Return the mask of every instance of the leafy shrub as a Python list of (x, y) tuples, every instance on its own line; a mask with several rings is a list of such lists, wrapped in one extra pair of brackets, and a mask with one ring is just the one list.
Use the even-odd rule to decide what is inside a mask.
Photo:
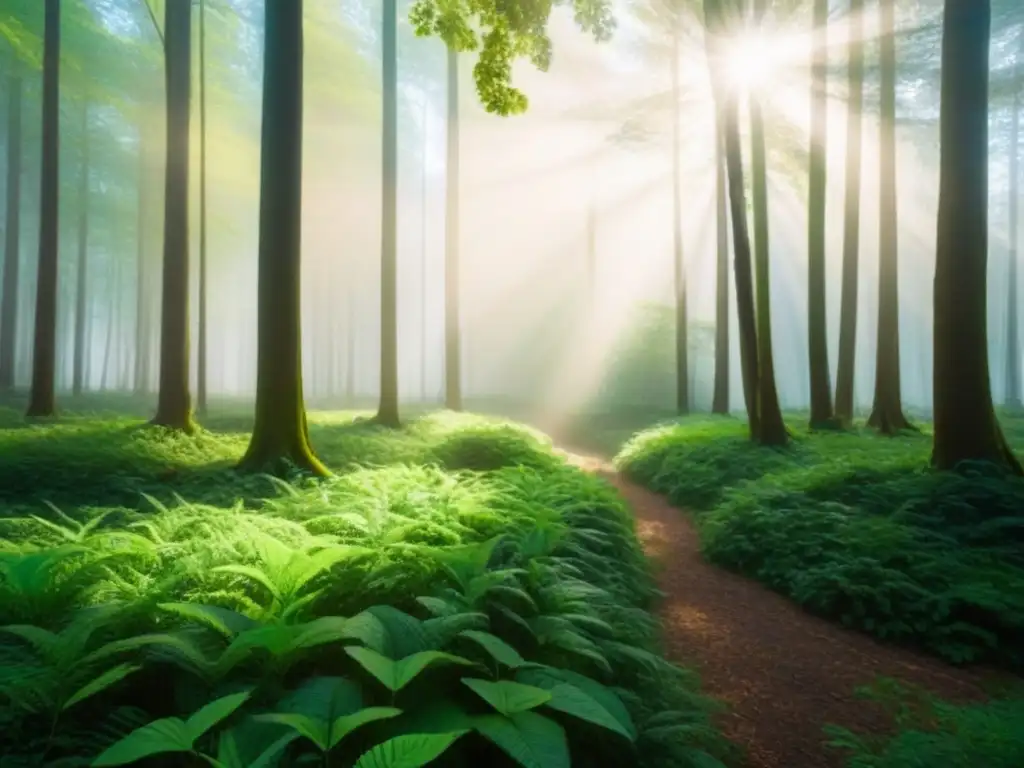
[(921, 646), (953, 662), (992, 660), (1020, 668), (1024, 662), (1024, 482), (987, 466), (965, 466), (957, 473), (934, 473), (926, 467), (930, 442), (923, 434), (888, 438), (862, 433), (797, 434), (791, 446), (783, 450), (761, 449), (745, 438), (745, 428), (730, 418), (677, 422), (640, 433), (623, 448), (616, 461), (628, 475), (651, 488), (667, 494), (674, 503), (697, 512), (704, 554), (714, 562), (759, 580), (812, 611), (889, 640)]
[[(98, 498), (109, 507), (39, 506), (49, 491), (42, 473), (34, 495), (24, 494), (0, 518), (0, 749), (11, 765), (123, 765), (142, 759), (201, 760), (224, 766), (290, 766), (311, 760), (376, 768), (401, 765), (516, 765), (555, 768), (571, 765), (712, 766), (728, 754), (692, 678), (657, 655), (655, 622), (646, 609), (654, 591), (628, 512), (611, 487), (566, 465), (526, 430), (466, 416), (428, 416), (399, 431), (330, 416), (310, 427), (322, 455), (343, 473), (324, 481), (237, 478), (223, 468), (244, 448), (234, 437), (201, 436), (211, 467), (195, 454), (176, 464), (177, 443), (163, 447), (159, 433), (145, 438), (152, 451), (137, 458), (123, 443), (122, 427), (105, 431), (94, 451), (62, 453), (61, 424), (46, 425), (50, 455), (38, 446), (38, 465), (65, 466), (73, 477), (113, 466), (134, 482)], [(492, 457), (488, 468), (451, 470), (481, 455)], [(137, 503), (119, 505), (129, 486), (146, 490)], [(8, 450), (37, 435), (5, 434)], [(161, 478), (167, 464), (175, 471), (172, 489)], [(57, 498), (71, 499), (73, 489), (59, 485)]]

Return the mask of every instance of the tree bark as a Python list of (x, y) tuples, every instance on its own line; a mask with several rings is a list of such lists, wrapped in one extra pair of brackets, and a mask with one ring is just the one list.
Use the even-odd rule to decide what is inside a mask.
[(191, 0), (166, 0), (164, 32), (166, 68), (167, 132), (163, 273), (159, 392), (157, 411), (153, 424), (191, 433), (195, 428), (191, 413), (189, 363), (189, 220), (188, 212), (189, 164), (191, 37)]
[(1022, 404), (1019, 335), (1018, 281), (1019, 237), (1019, 212), (1020, 198), (1019, 193), (1020, 171), (1019, 163), (1020, 141), (1020, 94), (1024, 81), (1021, 59), (1024, 55), (1024, 29), (1019, 32), (1020, 44), (1014, 67), (1014, 93), (1013, 97), (1009, 171), (1010, 176), (1009, 191), (1009, 240), (1007, 294), (1007, 320), (1005, 386), (1005, 402), (1008, 407), (1019, 409)]
[(31, 387), (27, 416), (31, 418), (54, 416), (56, 410), (55, 383), (57, 320), (59, 216), (59, 110), (60, 22), (61, 0), (45, 0), (42, 113), (42, 151), (40, 184), (39, 245)]
[(899, 328), (896, 140), (896, 109), (895, 92), (896, 70), (895, 29), (895, 0), (880, 0), (880, 138), (879, 161), (880, 165), (879, 262), (879, 291), (874, 402), (868, 424), (885, 434), (892, 435), (911, 426), (902, 411), (901, 392)]
[(429, 114), (428, 109), (429, 101), (424, 97), (423, 120), (423, 149), (421, 187), (421, 284), (420, 341), (421, 354), (420, 387), (421, 398), (424, 403), (429, 401), (427, 386), (428, 340), (427, 334), (428, 278), (428, 257), (427, 236), (428, 214), (428, 190), (427, 155), (429, 147), (427, 127)]
[(728, 414), (730, 409), (730, 331), (728, 257), (729, 245), (728, 226), (729, 228), (725, 163), (722, 133), (722, 110), (716, 106), (715, 124), (716, 206), (716, 226), (717, 232), (715, 350), (714, 385), (712, 412), (716, 414)]
[(934, 286), (934, 436), (932, 462), (938, 469), (953, 469), (962, 461), (977, 460), (999, 463), (1021, 475), (1021, 466), (1006, 442), (995, 415), (990, 389), (987, 336), (988, 98), (991, 15), (990, 0), (946, 0), (943, 21), (940, 127), (941, 154), (936, 263)]
[(676, 409), (678, 414), (689, 414), (689, 396), (688, 362), (687, 292), (683, 247), (681, 199), (680, 104), (680, 84), (679, 79), (680, 57), (680, 14), (677, 10), (673, 19), (672, 34), (671, 78), (672, 88), (672, 149), (673, 229), (673, 252), (675, 307)]
[(383, 88), (382, 195), (381, 286), (381, 344), (380, 399), (376, 418), (379, 423), (391, 427), (398, 427), (400, 423), (399, 412), (397, 300), (397, 0), (384, 0), (383, 25)]
[(827, 48), (828, 0), (815, 0), (813, 8), (813, 35), (812, 50), (810, 159), (808, 213), (808, 339), (810, 386), (810, 424), (812, 428), (828, 427), (834, 423), (827, 340), (826, 284), (826, 199), (827, 189), (826, 151), (827, 133)]
[(198, 317), (197, 362), (197, 410), (200, 415), (205, 415), (207, 411), (208, 358), (207, 275), (207, 199), (206, 176), (206, 119), (205, 0), (199, 0), (199, 38), (200, 126), (199, 231)]
[(140, 126), (139, 132), (137, 194), (137, 230), (135, 347), (134, 390), (135, 394), (143, 394), (150, 390), (149, 380), (151, 356), (150, 348), (151, 334), (151, 314), (148, 302), (149, 275), (146, 244), (147, 224), (146, 210), (148, 199), (146, 192), (148, 179), (147, 166), (148, 158), (144, 127)]
[(863, 23), (864, 0), (850, 0), (849, 21), (849, 84), (847, 126), (846, 176), (840, 328), (835, 406), (836, 417), (844, 427), (852, 424), (854, 413), (854, 392), (859, 282), (859, 258), (861, 195), (864, 62)]
[(22, 80), (18, 71), (12, 71), (8, 79), (7, 146), (6, 182), (5, 255), (2, 279), (2, 308), (0, 312), (0, 392), (9, 392), (14, 386), (18, 318), (18, 288), (20, 268), (20, 224), (22, 161)]
[(265, 7), (265, 31), (260, 206), (257, 379), (254, 429), (247, 451), (238, 468), (249, 471), (278, 470), (283, 462), (320, 476), (328, 474), (310, 447), (303, 395), (301, 328), (301, 254), (303, 59), (303, 0), (267, 0)]
[[(88, 101), (82, 101), (82, 161), (79, 194), (78, 249), (78, 263), (76, 279), (76, 293), (74, 339), (73, 377), (72, 390), (74, 395), (79, 395), (83, 392), (85, 357), (87, 352), (86, 327), (88, 260), (88, 240), (89, 186), (90, 169), (88, 123)], [(116, 294), (110, 300), (116, 300)]]
[(462, 408), (461, 371), (460, 298), (459, 261), (459, 114), (458, 53), (450, 47), (447, 52), (447, 124), (445, 251), (445, 408), (459, 412)]

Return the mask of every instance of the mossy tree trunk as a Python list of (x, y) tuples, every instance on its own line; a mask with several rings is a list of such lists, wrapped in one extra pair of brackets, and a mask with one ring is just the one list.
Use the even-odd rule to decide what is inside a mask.
[(1019, 275), (1019, 216), (1020, 196), (1019, 192), (1020, 172), (1019, 160), (1020, 144), (1020, 94), (1024, 81), (1024, 71), (1021, 60), (1024, 56), (1024, 27), (1019, 33), (1019, 47), (1014, 66), (1014, 88), (1011, 123), (1009, 174), (1009, 237), (1007, 295), (1007, 314), (1005, 380), (1005, 402), (1007, 406), (1017, 409), (1021, 408), (1022, 402), (1020, 360), (1018, 287)]
[(730, 407), (730, 333), (728, 260), (729, 244), (728, 226), (729, 227), (725, 164), (722, 133), (722, 110), (716, 106), (715, 126), (716, 204), (716, 303), (714, 384), (712, 412), (716, 414), (728, 414)]
[(808, 340), (810, 387), (810, 424), (812, 428), (830, 426), (834, 420), (828, 356), (826, 297), (826, 204), (827, 186), (826, 153), (827, 131), (827, 50), (828, 0), (813, 0), (813, 33), (811, 69), (811, 118), (808, 217)]
[(61, 0), (45, 0), (44, 19), (41, 173), (40, 179), (39, 247), (32, 366), (32, 381), (27, 416), (31, 418), (53, 416), (56, 408), (55, 393), (58, 273), (59, 207), (59, 110), (60, 26)]
[(460, 235), (459, 210), (459, 176), (460, 172), (459, 153), (459, 73), (457, 52), (449, 47), (447, 53), (447, 118), (445, 250), (445, 408), (459, 412), (462, 408), (461, 371), (461, 355), (459, 239)]
[(688, 361), (687, 292), (683, 245), (681, 198), (681, 160), (680, 137), (681, 130), (680, 51), (680, 37), (682, 33), (681, 8), (676, 8), (673, 12), (671, 33), (672, 37), (671, 45), (672, 131), (672, 144), (673, 234), (673, 247), (675, 314), (676, 409), (678, 414), (689, 414), (689, 390)]
[[(88, 123), (88, 101), (82, 101), (82, 161), (80, 174), (78, 224), (78, 260), (76, 280), (76, 293), (73, 362), (73, 373), (72, 390), (74, 395), (79, 395), (83, 392), (87, 346), (86, 335), (88, 268), (89, 184), (90, 170)], [(110, 298), (115, 301), (119, 298), (114, 294)]]
[(396, 427), (400, 425), (399, 408), (397, 300), (397, 55), (397, 0), (383, 0), (383, 85), (382, 200), (381, 279), (381, 324), (380, 397), (376, 419), (381, 425)]
[(206, 13), (205, 0), (199, 0), (199, 86), (200, 90), (199, 107), (200, 117), (199, 140), (200, 144), (199, 165), (199, 249), (197, 355), (197, 410), (200, 415), (205, 415), (207, 411), (208, 373), (208, 302), (207, 225), (206, 145), (206, 97), (205, 22)]
[[(782, 445), (789, 440), (783, 419), (778, 397), (775, 377), (771, 322), (770, 264), (770, 238), (767, 179), (765, 130), (763, 110), (757, 94), (751, 94), (749, 104), (751, 127), (752, 202), (753, 206), (754, 231), (757, 358), (757, 393), (760, 430), (758, 438), (763, 444)], [(755, 23), (760, 26), (765, 10), (764, 0), (754, 0)]]
[(880, 50), (880, 138), (879, 161), (880, 165), (879, 224), (879, 292), (874, 402), (868, 424), (883, 433), (891, 435), (911, 426), (902, 411), (901, 388), (899, 326), (896, 140), (896, 99), (895, 0), (880, 0), (879, 8)]
[(840, 327), (835, 405), (836, 417), (843, 426), (852, 424), (854, 413), (854, 392), (859, 283), (859, 258), (861, 195), (864, 64), (863, 20), (864, 0), (850, 0), (849, 21), (849, 93), (848, 98), (843, 255)]
[(0, 385), (0, 392), (10, 391), (14, 385), (18, 318), (18, 286), (20, 275), (20, 222), (22, 167), (22, 99), (23, 87), (20, 73), (13, 69), (8, 79), (6, 185), (6, 203), (4, 261), (0, 294)]
[(303, 0), (267, 0), (265, 8), (266, 33), (264, 63), (258, 275), (258, 334), (255, 424), (249, 445), (238, 469), (250, 471), (274, 471), (284, 462), (321, 476), (328, 472), (314, 455), (309, 440), (303, 394), (301, 352), (301, 231), (303, 74)]
[(151, 315), (149, 299), (149, 275), (148, 252), (146, 247), (147, 237), (147, 209), (148, 159), (145, 127), (140, 122), (138, 142), (137, 202), (136, 285), (135, 348), (133, 389), (136, 394), (142, 394), (150, 391), (151, 329)]
[(188, 432), (195, 431), (191, 410), (189, 363), (189, 216), (188, 210), (191, 67), (191, 0), (166, 0), (164, 31), (167, 107), (166, 111), (167, 127), (164, 239), (158, 407), (152, 424)]
[(941, 152), (934, 304), (934, 436), (932, 462), (938, 469), (951, 469), (964, 460), (983, 460), (1001, 464), (1021, 475), (1021, 466), (1006, 442), (995, 415), (990, 390), (987, 333), (988, 170), (988, 97), (991, 20), (990, 0), (946, 0), (943, 21), (940, 129)]

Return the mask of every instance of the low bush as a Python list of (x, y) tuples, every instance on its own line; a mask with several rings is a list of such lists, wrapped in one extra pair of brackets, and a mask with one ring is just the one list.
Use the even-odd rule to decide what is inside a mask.
[[(734, 419), (703, 419), (665, 424), (637, 435), (621, 451), (616, 462), (627, 475), (696, 513), (704, 551), (709, 560), (756, 579), (817, 613), (885, 639), (920, 646), (952, 662), (993, 661), (1018, 668), (1024, 666), (1024, 481), (988, 466), (964, 466), (958, 473), (937, 473), (928, 468), (930, 441), (924, 433), (887, 438), (864, 432), (796, 433), (792, 444), (784, 449), (758, 448), (745, 437), (745, 425)], [(1020, 420), (1009, 419), (1007, 431), (1014, 441), (1021, 437)]]
[[(155, 765), (290, 766), (310, 761), (343, 766), (587, 766), (715, 766), (729, 754), (689, 673), (665, 663), (656, 650), (656, 623), (647, 610), (654, 590), (627, 511), (611, 487), (558, 461), (549, 447), (525, 429), (462, 416), (429, 416), (400, 431), (327, 414), (310, 425), (320, 455), (340, 473), (325, 481), (236, 476), (229, 468), (244, 447), (244, 436), (205, 434), (191, 442), (122, 422), (73, 422), (6, 430), (0, 442), (5, 477), (28, 472), (0, 501), (0, 747), (4, 766), (123, 765), (145, 760)], [(81, 431), (87, 431), (92, 450), (82, 448)]]

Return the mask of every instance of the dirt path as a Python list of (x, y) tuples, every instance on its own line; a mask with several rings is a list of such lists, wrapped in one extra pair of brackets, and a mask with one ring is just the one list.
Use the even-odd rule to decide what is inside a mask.
[(875, 705), (854, 696), (854, 689), (883, 676), (926, 687), (947, 700), (966, 701), (984, 698), (984, 683), (990, 675), (954, 669), (935, 660), (888, 646), (805, 613), (794, 604), (756, 583), (708, 564), (700, 556), (697, 534), (690, 520), (661, 497), (627, 481), (601, 460), (569, 453), (572, 463), (602, 476), (617, 487), (636, 515), (639, 538), (658, 569), (659, 588), (666, 594), (660, 613), (664, 625), (666, 653), (671, 660), (699, 671), (705, 692), (724, 702), (729, 710), (718, 722), (725, 735), (746, 748), (749, 768), (840, 768), (843, 756), (823, 745), (822, 725), (833, 722), (858, 731), (882, 733), (891, 730), (890, 720)]

